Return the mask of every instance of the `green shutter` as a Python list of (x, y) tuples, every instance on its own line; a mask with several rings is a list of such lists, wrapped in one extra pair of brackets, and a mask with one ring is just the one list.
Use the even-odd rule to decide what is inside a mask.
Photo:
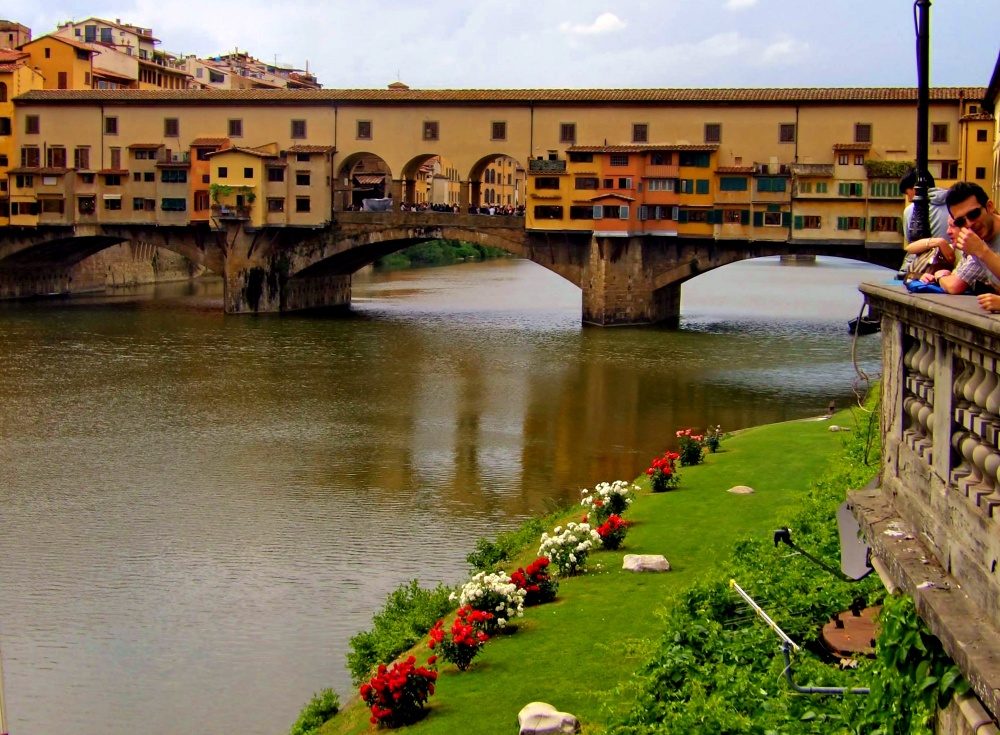
[(848, 185), (844, 183), (840, 183), (838, 187), (839, 195), (842, 196), (847, 196)]
[(740, 219), (742, 225), (748, 225), (750, 222), (750, 210), (743, 209), (745, 210), (741, 210), (741, 221)]
[(678, 223), (684, 224), (688, 222), (688, 210), (680, 210), (678, 214)]
[(787, 211), (782, 212), (781, 222), (783, 227), (791, 227), (791, 213)]
[(758, 211), (753, 213), (753, 227), (759, 227), (763, 226), (763, 212)]
[(794, 229), (800, 230), (803, 229), (803, 216), (799, 215), (794, 216)]
[(709, 180), (698, 179), (696, 182), (696, 194), (709, 194)]
[(846, 230), (846, 217), (837, 217), (837, 230)]
[(860, 229), (862, 232), (865, 231), (866, 227), (866, 221), (864, 217), (860, 217), (859, 220)]
[(773, 179), (772, 187), (772, 191), (777, 192), (786, 192), (786, 179), (783, 178)]
[(758, 178), (757, 181), (757, 192), (771, 192), (771, 180), (766, 178)]
[(780, 212), (782, 207), (778, 204), (770, 204), (766, 206), (766, 211), (770, 213)]

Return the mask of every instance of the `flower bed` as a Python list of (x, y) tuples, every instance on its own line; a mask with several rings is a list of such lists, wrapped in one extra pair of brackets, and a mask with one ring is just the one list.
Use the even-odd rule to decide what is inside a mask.
[(704, 436), (694, 434), (692, 429), (680, 430), (676, 433), (679, 442), (680, 466), (693, 466), (702, 462), (704, 451)]
[(595, 544), (600, 542), (600, 538), (588, 523), (578, 523), (569, 522), (565, 528), (558, 526), (554, 529), (553, 537), (546, 533), (542, 534), (538, 555), (547, 557), (555, 568), (558, 575), (563, 576), (572, 576), (584, 568), (590, 550)]
[(519, 567), (511, 576), (512, 582), (520, 589), (525, 591), (524, 606), (532, 606), (542, 604), (554, 600), (557, 594), (558, 584), (547, 571), (551, 561), (545, 557), (539, 557), (525, 569)]
[(633, 502), (634, 495), (638, 491), (638, 487), (625, 481), (616, 481), (612, 483), (603, 482), (597, 485), (593, 491), (585, 489), (581, 491), (582, 497), (581, 504), (588, 509), (588, 520), (595, 525), (599, 525), (613, 515), (621, 516)]
[[(439, 650), (441, 655), (445, 660), (455, 664), (460, 671), (465, 671), (489, 638), (488, 634), (476, 628), (484, 626), (494, 615), (474, 609), (468, 606), (459, 607), (456, 619), (447, 635), (443, 629), (444, 621), (440, 619), (429, 632), (429, 648)], [(428, 660), (432, 664), (437, 660), (435, 655)]]
[(653, 460), (651, 465), (645, 472), (650, 478), (651, 488), (654, 493), (665, 492), (679, 486), (680, 476), (676, 469), (676, 463), (681, 455), (668, 451), (661, 457)]
[(621, 547), (627, 532), (628, 524), (617, 515), (611, 515), (604, 523), (597, 527), (596, 531), (601, 540), (602, 547), (606, 550), (615, 550)]
[(525, 592), (512, 582), (511, 577), (503, 572), (489, 573), (479, 572), (463, 586), (458, 595), (452, 594), (450, 599), (458, 601), (460, 606), (466, 606), (493, 615), (487, 620), (482, 620), (479, 624), (488, 632), (494, 632), (499, 628), (505, 628), (512, 617), (522, 617)]
[(390, 667), (380, 665), (375, 676), (360, 687), (360, 696), (371, 709), (370, 723), (392, 728), (412, 724), (422, 716), (423, 707), (430, 695), (434, 694), (434, 683), (437, 678), (437, 672), (423, 666), (417, 667), (414, 656), (410, 656), (404, 661), (395, 663)]

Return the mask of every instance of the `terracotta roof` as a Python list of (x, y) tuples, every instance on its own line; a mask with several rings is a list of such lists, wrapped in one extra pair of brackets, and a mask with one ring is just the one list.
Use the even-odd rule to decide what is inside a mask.
[(199, 137), (192, 141), (191, 145), (192, 147), (203, 146), (212, 146), (225, 144), (229, 139), (226, 137)]
[(104, 78), (112, 80), (117, 80), (130, 82), (136, 82), (137, 78), (122, 74), (121, 74), (104, 69), (93, 67), (93, 73), (94, 77)]
[(727, 167), (718, 167), (715, 171), (715, 173), (725, 174), (728, 173), (736, 173), (751, 174), (755, 172), (755, 168), (752, 166), (729, 166)]
[(567, 152), (602, 153), (635, 153), (655, 151), (714, 151), (719, 148), (719, 144), (631, 144), (627, 145), (593, 146), (575, 145), (567, 148)]
[(56, 34), (48, 34), (27, 42), (17, 48), (22, 49), (30, 45), (46, 39), (55, 40), (75, 48), (86, 51), (91, 54), (96, 53), (90, 45)]
[(143, 38), (158, 43), (159, 39), (154, 38), (150, 33), (146, 33), (144, 28), (140, 30), (137, 26), (130, 26), (110, 21), (92, 16), (83, 21), (75, 22), (72, 26), (81, 26), (86, 24), (90, 21), (94, 21), (108, 25), (138, 35)]
[(100, 169), (97, 173), (104, 175), (128, 175), (128, 169)]
[(274, 158), (278, 157), (271, 151), (257, 148), (243, 147), (232, 147), (230, 148), (215, 151), (205, 154), (209, 157), (215, 157), (223, 154), (236, 153), (242, 153), (247, 154), (261, 158)]
[(60, 167), (61, 168), (49, 167), (16, 167), (8, 170), (7, 174), (23, 174), (46, 175), (65, 175), (69, 169)]
[[(914, 103), (918, 97), (916, 87), (894, 88), (650, 89), (368, 89), (275, 90), (255, 89), (231, 90), (210, 89), (196, 90), (35, 90), (18, 97), (22, 102), (43, 102), (86, 103), (117, 101), (121, 102), (176, 103), (215, 102), (238, 104), (253, 101), (280, 103), (386, 102), (391, 103), (461, 102), (499, 103), (526, 102), (555, 103), (657, 103), (692, 104), (715, 103), (790, 104), (807, 102), (828, 103), (887, 102)], [(955, 101), (965, 98), (981, 98), (986, 90), (982, 87), (937, 87), (930, 90), (931, 101)]]
[(0, 62), (10, 62), (28, 58), (31, 55), (26, 52), (23, 52), (11, 49), (0, 49)]
[(353, 178), (360, 184), (365, 185), (375, 185), (383, 182), (386, 178), (385, 174), (355, 174)]
[(964, 115), (960, 117), (960, 122), (977, 121), (994, 121), (994, 116), (987, 112), (981, 112), (979, 113), (973, 113)]
[(614, 198), (619, 199), (625, 201), (633, 202), (636, 200), (632, 197), (612, 192), (610, 193), (601, 194), (590, 199), (590, 201), (595, 202), (604, 199), (610, 198)]
[(840, 143), (834, 144), (833, 149), (835, 151), (868, 151), (872, 148), (870, 143), (859, 143)]
[(180, 167), (190, 167), (191, 163), (190, 160), (171, 160), (167, 161), (157, 161), (155, 165), (159, 168)]
[(160, 143), (135, 143), (126, 147), (130, 150), (156, 150), (164, 146), (164, 144)]
[(0, 73), (8, 73), (13, 72), (20, 68), (20, 67), (24, 66), (25, 62), (18, 62), (16, 63), (0, 63)]
[(317, 153), (330, 153), (335, 151), (334, 146), (308, 145), (295, 145), (287, 149), (287, 153)]

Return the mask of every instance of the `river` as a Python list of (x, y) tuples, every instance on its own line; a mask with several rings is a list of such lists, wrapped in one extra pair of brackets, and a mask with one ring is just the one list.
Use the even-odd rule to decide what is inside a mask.
[[(821, 414), (832, 399), (848, 404), (855, 375), (846, 323), (860, 308), (859, 281), (886, 279), (888, 270), (837, 260), (790, 264), (762, 258), (704, 274), (684, 285), (681, 329), (580, 327), (580, 290), (528, 261), (508, 260), (355, 277), (353, 310), (342, 317), (226, 317), (221, 312), (221, 282), (201, 281), (67, 301), (0, 304), (0, 633), (11, 735), (115, 735), (220, 732), (267, 735), (285, 732), (313, 692), (331, 685), (346, 699), (351, 689), (344, 659), (350, 635), (367, 625), (389, 591), (408, 578), (455, 583), (467, 572), (464, 557), (475, 540), (570, 499), (598, 481), (633, 478), (670, 443), (676, 429), (720, 424), (724, 430)], [(858, 364), (869, 373), (878, 372), (879, 337), (858, 339)]]

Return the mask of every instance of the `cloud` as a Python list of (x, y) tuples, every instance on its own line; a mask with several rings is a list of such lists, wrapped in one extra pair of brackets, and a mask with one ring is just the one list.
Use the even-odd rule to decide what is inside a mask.
[(578, 35), (597, 35), (621, 31), (628, 25), (612, 12), (606, 12), (599, 15), (590, 25), (573, 24), (566, 22), (561, 23), (559, 26), (560, 31), (567, 34)]
[(794, 40), (795, 39), (787, 38), (773, 42), (764, 47), (760, 57), (761, 62), (765, 64), (771, 64), (784, 61), (791, 57), (804, 54), (810, 49), (807, 43)]
[(757, 5), (758, 0), (726, 0), (725, 6), (727, 10), (739, 11), (753, 7)]

